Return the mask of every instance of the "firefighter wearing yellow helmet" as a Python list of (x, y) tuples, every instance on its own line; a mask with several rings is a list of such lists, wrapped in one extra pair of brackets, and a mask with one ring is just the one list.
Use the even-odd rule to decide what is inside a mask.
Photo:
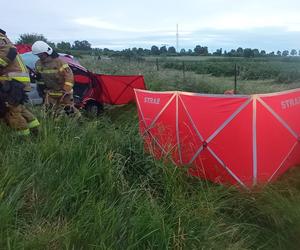
[(3, 118), (10, 127), (16, 130), (19, 135), (30, 135), (30, 130), (36, 134), (38, 132), (39, 122), (33, 114), (23, 105), (26, 100), (26, 95), (25, 91), (30, 91), (30, 78), (26, 67), (13, 44), (6, 35), (6, 32), (0, 29), (0, 97), (2, 105), (0, 107)]
[(48, 44), (43, 41), (36, 41), (32, 46), (32, 53), (38, 56), (40, 58), (36, 63), (35, 67), (37, 75), (40, 77), (44, 86), (44, 92), (45, 94), (44, 103), (46, 106), (47, 110), (51, 109), (55, 118), (65, 114), (72, 115), (76, 117), (80, 116), (79, 110), (74, 107), (73, 94), (74, 77), (72, 71), (67, 63), (61, 60), (58, 55)]

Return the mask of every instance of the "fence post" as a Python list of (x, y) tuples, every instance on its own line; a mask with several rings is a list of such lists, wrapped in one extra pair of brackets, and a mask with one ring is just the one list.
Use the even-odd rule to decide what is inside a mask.
[(156, 59), (156, 66), (158, 72), (159, 70), (159, 62), (157, 57)]
[(235, 66), (234, 81), (234, 94), (237, 94), (237, 65), (235, 62)]
[(185, 80), (185, 62), (183, 60), (182, 64), (183, 74), (184, 82)]

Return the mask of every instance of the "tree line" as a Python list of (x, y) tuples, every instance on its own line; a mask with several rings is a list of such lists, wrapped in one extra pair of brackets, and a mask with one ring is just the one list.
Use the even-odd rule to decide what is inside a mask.
[(91, 44), (86, 40), (81, 41), (77, 40), (72, 44), (70, 42), (66, 42), (62, 41), (56, 44), (48, 40), (44, 35), (40, 34), (21, 34), (19, 38), (16, 43), (17, 44), (28, 44), (32, 45), (34, 42), (39, 40), (43, 41), (47, 43), (52, 47), (61, 50), (73, 50), (71, 49), (78, 50), (92, 50)]
[(240, 47), (236, 49), (232, 49), (228, 51), (224, 50), (221, 48), (211, 53), (209, 51), (207, 46), (196, 45), (194, 49), (187, 49), (182, 48), (180, 51), (176, 51), (175, 47), (173, 46), (168, 47), (164, 45), (160, 47), (155, 45), (151, 46), (151, 49), (139, 48), (132, 48), (124, 49), (120, 51), (113, 50), (106, 48), (102, 49), (98, 48), (92, 48), (90, 43), (86, 40), (77, 40), (72, 43), (68, 42), (62, 41), (55, 44), (47, 39), (44, 35), (40, 34), (21, 34), (19, 38), (16, 43), (19, 44), (33, 44), (35, 41), (40, 40), (47, 42), (51, 46), (59, 51), (64, 52), (70, 53), (70, 51), (74, 50), (91, 52), (92, 54), (110, 56), (134, 57), (151, 56), (216, 56), (239, 57), (244, 57), (249, 58), (254, 57), (277, 56), (300, 56), (300, 50), (292, 49), (291, 51), (287, 50), (279, 51), (274, 52), (274, 51), (268, 53), (264, 50), (245, 48)]

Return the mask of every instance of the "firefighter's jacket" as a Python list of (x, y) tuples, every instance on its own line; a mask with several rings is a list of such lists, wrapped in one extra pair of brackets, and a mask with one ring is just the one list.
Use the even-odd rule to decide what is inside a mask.
[(73, 90), (72, 89), (74, 84), (74, 77), (72, 71), (67, 63), (66, 63), (59, 58), (58, 57), (54, 58), (50, 56), (47, 57), (47, 58), (42, 61), (40, 60), (37, 61), (35, 66), (37, 75), (38, 74), (40, 74), (44, 85), (47, 90), (58, 91), (65, 91), (69, 92)]
[(16, 80), (25, 84), (25, 90), (28, 91), (30, 90), (30, 79), (28, 71), (25, 65), (20, 56), (17, 52), (17, 50), (11, 42), (4, 33), (0, 32), (0, 83), (4, 81), (7, 81)]

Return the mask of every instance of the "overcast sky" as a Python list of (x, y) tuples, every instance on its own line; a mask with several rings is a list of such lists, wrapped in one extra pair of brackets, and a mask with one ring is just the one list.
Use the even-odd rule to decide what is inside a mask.
[(18, 0), (11, 4), (6, 4), (0, 15), (0, 28), (5, 29), (11, 40), (16, 41), (20, 34), (33, 33), (43, 34), (47, 39), (54, 42), (67, 41), (72, 42), (76, 40), (88, 40), (93, 47), (119, 49), (137, 47), (149, 48), (153, 45), (160, 47), (164, 45), (176, 47), (176, 24), (178, 24), (179, 32), (179, 39), (178, 48), (193, 49), (196, 45), (207, 46), (211, 52), (218, 48), (222, 48), (226, 50), (239, 47), (264, 49), (268, 52), (287, 49), (300, 49), (300, 0), (253, 0), (249, 1), (241, 0), (186, 0), (182, 1), (166, 0), (97, 0), (30, 0), (22, 1)]

